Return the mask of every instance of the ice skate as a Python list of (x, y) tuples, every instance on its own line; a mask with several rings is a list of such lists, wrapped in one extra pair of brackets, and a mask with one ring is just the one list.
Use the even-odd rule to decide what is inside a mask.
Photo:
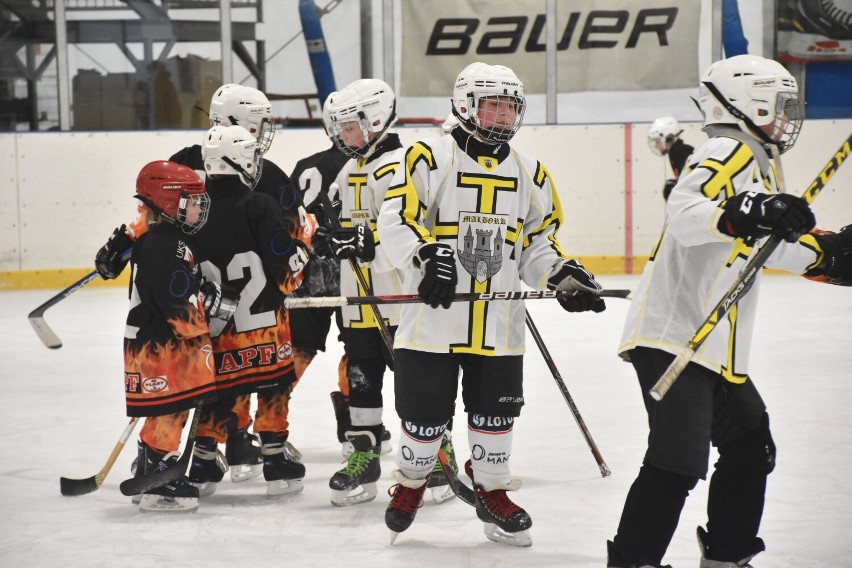
[(263, 474), (267, 484), (267, 497), (274, 498), (300, 493), (303, 489), (303, 480), (305, 473), (305, 466), (287, 451), (286, 444), (286, 435), (279, 435), (273, 432), (259, 432), (263, 457)]
[[(139, 509), (144, 512), (193, 512), (197, 510), (199, 493), (197, 488), (190, 483), (184, 474), (176, 480), (152, 489), (143, 494), (139, 503)], [(161, 470), (176, 466), (180, 454), (176, 452), (171, 452), (163, 457), (153, 470)]]
[(506, 491), (519, 489), (520, 483), (515, 479), (504, 489), (498, 489), (487, 491), (475, 482), (470, 459), (465, 463), (465, 471), (474, 483), (477, 516), (484, 522), (484, 533), (488, 539), (494, 542), (521, 547), (528, 547), (532, 545), (531, 535), (529, 530), (533, 522), (527, 512), (509, 499)]
[(347, 466), (335, 473), (328, 483), (332, 490), (331, 503), (335, 506), (348, 506), (371, 501), (375, 499), (377, 493), (376, 482), (381, 476), (380, 461), (380, 449), (376, 442), (374, 434), (365, 430), (359, 430), (346, 433), (355, 450), (347, 459)]
[(225, 459), (230, 468), (231, 481), (235, 483), (243, 482), (256, 478), (263, 472), (263, 458), (258, 437), (249, 433), (247, 429), (238, 429), (231, 433), (226, 444)]
[[(431, 496), (434, 502), (439, 504), (451, 499), (456, 496), (451, 487), (441, 464), (440, 460), (436, 459), (435, 465), (427, 485), (431, 492)], [(452, 441), (450, 436), (447, 432), (444, 436), (441, 447), (445, 454), (452, 470), (458, 473), (458, 466), (456, 460)]]
[(608, 552), (607, 568), (673, 568), (669, 565), (662, 566), (664, 565), (646, 563), (642, 562), (638, 563), (632, 563), (621, 558), (615, 549), (612, 541), (607, 541), (607, 554)]
[(737, 561), (724, 561), (714, 560), (707, 558), (708, 554), (713, 554), (709, 548), (708, 543), (708, 534), (700, 525), (697, 529), (697, 536), (698, 542), (701, 552), (701, 559), (700, 568), (753, 568), (749, 562), (760, 552), (764, 551), (765, 547), (762, 539), (755, 539), (754, 545), (746, 554), (743, 558)]
[(423, 498), (429, 479), (408, 479), (400, 470), (395, 470), (393, 474), (397, 482), (387, 491), (392, 498), (385, 514), (385, 524), (392, 532), (390, 542), (392, 545), (398, 536), (410, 527), (418, 510), (423, 504)]
[(206, 437), (198, 437), (193, 450), (193, 456), (189, 471), (189, 481), (198, 488), (199, 498), (203, 498), (214, 494), (218, 485), (222, 480), (226, 471), (228, 471), (228, 465), (214, 438)]

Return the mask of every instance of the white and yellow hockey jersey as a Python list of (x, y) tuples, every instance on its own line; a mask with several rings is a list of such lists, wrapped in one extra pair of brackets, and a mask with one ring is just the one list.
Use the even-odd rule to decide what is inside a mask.
[[(395, 175), (380, 212), (378, 228), (385, 254), (392, 263), (405, 271), (405, 293), (416, 293), (422, 274), (413, 262), (416, 251), (424, 243), (437, 241), (450, 244), (454, 248), (458, 277), (457, 292), (485, 293), (522, 290), (521, 280), (535, 289), (546, 289), (546, 280), (552, 269), (566, 258), (554, 237), (562, 222), (562, 211), (547, 169), (535, 159), (504, 144), (497, 149), (478, 143), (458, 127), (451, 135), (421, 140), (406, 150), (404, 161)], [(483, 355), (518, 355), (524, 352), (525, 307), (523, 301), (496, 301), (492, 302), (454, 302), (449, 309), (434, 309), (422, 303), (404, 305), (400, 325), (395, 337), (395, 347), (442, 353), (467, 353)]]
[[(376, 244), (376, 258), (370, 263), (357, 262), (359, 269), (375, 295), (397, 295), (402, 293), (402, 274), (384, 257), (383, 246), (376, 231), (376, 220), (387, 190), (403, 156), (403, 150), (397, 134), (390, 134), (377, 146), (371, 157), (351, 159), (344, 164), (335, 181), (341, 205), (340, 221), (343, 227), (363, 225), (372, 230)], [(368, 305), (356, 306), (343, 306), (342, 311), (344, 326), (355, 329), (378, 327), (372, 310)], [(360, 286), (348, 261), (341, 261), (341, 293), (345, 296), (362, 296), (368, 294)], [(378, 307), (388, 326), (397, 326), (401, 309), (399, 305), (385, 304)]]
[[(719, 231), (716, 226), (722, 213), (721, 202), (737, 194), (750, 191), (768, 193), (777, 192), (774, 165), (764, 176), (748, 145), (729, 137), (713, 137), (695, 151), (667, 201), (667, 218), (661, 235), (642, 274), (630, 306), (619, 350), (622, 357), (629, 358), (628, 351), (637, 346), (654, 348), (675, 354), (687, 344), (732, 285), (747, 262), (757, 251), (762, 241), (756, 244), (733, 238)], [(747, 379), (748, 359), (761, 278), (758, 274), (751, 290), (733, 306), (706, 339), (692, 361), (721, 374), (728, 382), (741, 383)], [(817, 261), (813, 237), (806, 235), (796, 243), (782, 242), (765, 265), (801, 275)]]

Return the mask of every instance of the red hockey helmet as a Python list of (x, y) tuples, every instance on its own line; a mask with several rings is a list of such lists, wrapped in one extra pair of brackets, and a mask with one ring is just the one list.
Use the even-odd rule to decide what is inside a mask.
[(137, 198), (150, 208), (177, 223), (183, 231), (190, 234), (199, 230), (206, 221), (209, 210), (209, 198), (206, 193), (204, 183), (195, 171), (184, 165), (162, 160), (148, 163), (139, 171), (136, 184)]

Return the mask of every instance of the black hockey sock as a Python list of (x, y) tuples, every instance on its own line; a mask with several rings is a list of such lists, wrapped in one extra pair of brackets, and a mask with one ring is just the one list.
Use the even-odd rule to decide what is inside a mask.
[(768, 416), (764, 415), (761, 426), (718, 448), (720, 456), (710, 481), (708, 501), (707, 546), (707, 557), (715, 560), (738, 561), (763, 550), (763, 543), (757, 536), (763, 511), (767, 476), (774, 468), (775, 458), (775, 446), (768, 427)]
[(643, 465), (627, 496), (616, 536), (613, 540), (613, 546), (619, 555), (630, 562), (660, 564), (677, 526), (682, 509), (689, 491), (695, 487), (698, 479), (678, 474), (664, 471), (648, 465)]

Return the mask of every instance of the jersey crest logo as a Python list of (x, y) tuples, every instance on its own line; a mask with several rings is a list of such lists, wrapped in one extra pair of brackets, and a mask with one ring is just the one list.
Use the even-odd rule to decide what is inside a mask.
[(457, 256), (462, 266), (473, 278), (482, 284), (493, 276), (502, 268), (504, 239), (507, 223), (506, 216), (471, 212), (460, 212), (459, 221), (459, 239), (457, 251)]

